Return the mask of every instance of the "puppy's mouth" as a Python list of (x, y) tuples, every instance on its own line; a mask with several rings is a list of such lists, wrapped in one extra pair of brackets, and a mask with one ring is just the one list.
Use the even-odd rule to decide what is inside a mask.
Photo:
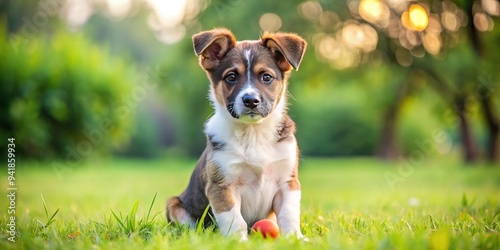
[(234, 103), (229, 103), (226, 107), (231, 116), (236, 119), (244, 118), (252, 120), (259, 120), (268, 116), (270, 114), (267, 112), (263, 112), (262, 110), (258, 109), (253, 109), (245, 108), (241, 114), (237, 114)]
[(246, 111), (243, 115), (242, 113), (242, 116), (249, 116), (251, 118), (264, 118), (268, 115), (266, 112), (266, 114), (258, 112), (251, 110), (247, 112)]

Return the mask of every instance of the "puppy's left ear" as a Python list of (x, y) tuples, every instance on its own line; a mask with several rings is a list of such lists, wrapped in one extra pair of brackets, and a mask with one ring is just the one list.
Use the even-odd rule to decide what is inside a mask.
[(304, 54), (306, 49), (307, 43), (304, 39), (297, 35), (289, 33), (277, 33), (273, 34), (269, 33), (265, 33), (261, 39), (261, 44), (266, 47), (270, 49), (277, 63), (279, 68), (284, 71), (290, 71), (293, 67), (293, 69), (298, 70), (299, 66)]
[(194, 51), (199, 57), (199, 62), (202, 67), (206, 70), (210, 70), (216, 67), (219, 63), (221, 59), (225, 56), (228, 51), (234, 47), (236, 43), (236, 39), (232, 32), (223, 28), (219, 28), (208, 31), (201, 32), (192, 36)]

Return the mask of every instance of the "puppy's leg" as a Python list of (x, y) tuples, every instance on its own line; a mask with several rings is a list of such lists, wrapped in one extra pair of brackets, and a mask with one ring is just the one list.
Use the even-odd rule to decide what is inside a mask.
[(167, 219), (169, 222), (173, 222), (186, 225), (191, 228), (195, 228), (196, 227), (196, 223), (195, 222), (188, 212), (187, 212), (183, 206), (182, 202), (179, 197), (175, 196), (176, 197), (171, 197), (167, 202), (166, 207)]
[(305, 239), (300, 230), (300, 200), (301, 198), (300, 183), (298, 179), (294, 178), (281, 186), (273, 202), (273, 209), (277, 215), (278, 223), (281, 233), (286, 236), (290, 236), (293, 235), (300, 239)]
[(207, 195), (213, 212), (220, 231), (222, 235), (237, 235), (241, 241), (247, 241), (247, 225), (241, 213), (241, 203), (239, 198), (230, 186), (218, 184), (210, 183), (207, 189)]

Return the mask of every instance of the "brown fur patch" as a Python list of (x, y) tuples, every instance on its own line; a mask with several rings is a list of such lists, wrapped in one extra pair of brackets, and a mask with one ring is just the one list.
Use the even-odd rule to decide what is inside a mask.
[(215, 213), (219, 213), (229, 211), (235, 204), (230, 187), (226, 181), (224, 176), (216, 165), (210, 162), (207, 166), (207, 170), (209, 178), (208, 184), (206, 192), (213, 210)]
[(229, 186), (227, 185), (222, 185), (212, 183), (208, 185), (207, 192), (207, 196), (209, 197), (211, 205), (212, 205), (212, 209), (215, 213), (219, 213), (226, 212), (230, 210), (234, 207), (235, 202), (232, 196), (232, 193)]
[(289, 71), (292, 67), (297, 70), (299, 66), (305, 52), (307, 44), (305, 40), (298, 36), (294, 34), (288, 33), (265, 33), (261, 38), (261, 44), (271, 49), (271, 51), (274, 55), (276, 61), (277, 60), (279, 67), (284, 71)]
[[(285, 115), (283, 119), (283, 122), (281, 127), (279, 128), (278, 133), (279, 136), (278, 141), (279, 142), (286, 140), (292, 140), (296, 137), (294, 135), (296, 131), (296, 126), (292, 119), (287, 115)], [(298, 147), (297, 150), (298, 152)]]
[(176, 221), (180, 214), (184, 208), (183, 208), (181, 200), (176, 196), (174, 196), (169, 199), (166, 204), (166, 210), (167, 220), (170, 222)]
[(232, 32), (226, 29), (221, 28), (219, 29), (215, 29), (210, 31), (206, 31), (193, 35), (192, 39), (193, 41), (193, 46), (196, 54), (200, 56), (199, 61), (200, 65), (206, 70), (212, 69), (217, 67), (222, 57), (231, 49), (235, 46), (236, 40)]
[(266, 219), (269, 219), (275, 221), (277, 224), (277, 218), (276, 213), (272, 210), (271, 210), (266, 217)]
[(298, 179), (291, 179), (293, 180), (288, 181), (289, 190), (292, 191), (298, 191), (302, 188), (301, 187), (300, 183)]

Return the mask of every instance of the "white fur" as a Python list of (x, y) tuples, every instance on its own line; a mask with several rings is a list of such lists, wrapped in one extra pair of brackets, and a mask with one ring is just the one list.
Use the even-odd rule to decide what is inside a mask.
[(304, 238), (300, 230), (300, 207), (301, 191), (289, 191), (287, 186), (282, 188), (283, 193), (282, 202), (280, 211), (276, 211), (278, 219), (278, 224), (280, 228), (282, 234), (289, 236), (293, 235), (299, 238)]
[(239, 207), (235, 206), (230, 210), (226, 212), (220, 213), (219, 214), (215, 213), (214, 215), (219, 227), (219, 231), (220, 231), (222, 235), (238, 235), (242, 241), (247, 240), (247, 224), (239, 212)]
[(248, 49), (244, 51), (245, 58), (248, 66), (247, 71), (247, 78), (248, 76), (247, 82), (250, 82), (251, 80), (251, 69), (250, 67), (251, 63), (250, 59), (251, 55), (251, 50), (248, 50)]
[(189, 227), (190, 228), (194, 228), (196, 227), (196, 223), (191, 217), (188, 212), (183, 209), (180, 209), (179, 212), (178, 216), (176, 218), (178, 222), (178, 223), (183, 224)]
[[(231, 233), (243, 226), (241, 217), (247, 224), (266, 217), (268, 212), (272, 209), (274, 197), (280, 190), (286, 187), (286, 190), (281, 190), (284, 204), (277, 218), (283, 228), (285, 233), (290, 234), (302, 235), (298, 226), (300, 214), (300, 191), (288, 192), (288, 183), (296, 165), (296, 144), (295, 140), (279, 142), (277, 132), (281, 125), (284, 110), (286, 106), (284, 95), (280, 100), (271, 114), (258, 123), (252, 124), (243, 123), (230, 116), (223, 104), (219, 104), (211, 93), (212, 100), (216, 111), (206, 124), (205, 132), (211, 135), (215, 140), (225, 144), (224, 149), (213, 152), (212, 159), (218, 165), (234, 191), (237, 205), (231, 211), (215, 215), (222, 233), (226, 232)], [(232, 223), (232, 227), (237, 227), (232, 229), (227, 223)], [(286, 91), (282, 91), (285, 96)]]

